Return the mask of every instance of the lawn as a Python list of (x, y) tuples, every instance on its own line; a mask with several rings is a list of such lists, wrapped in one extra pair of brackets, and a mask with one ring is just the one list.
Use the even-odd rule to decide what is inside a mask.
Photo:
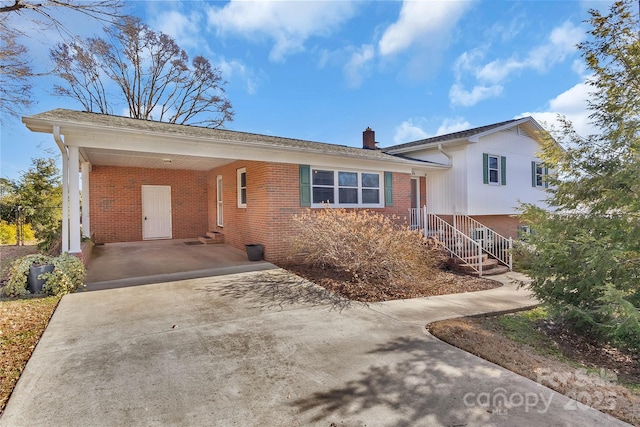
[[(0, 414), (4, 408), (9, 397), (36, 345), (45, 329), (59, 301), (59, 297), (29, 297), (21, 299), (0, 299)], [(12, 245), (0, 245), (0, 282), (4, 280), (6, 271), (11, 262), (19, 257), (37, 252), (37, 247), (33, 245), (18, 246)]]
[(59, 301), (59, 297), (49, 297), (41, 298), (34, 297), (22, 299), (0, 301), (0, 414), (34, 349), (46, 327)]
[(640, 372), (639, 355), (627, 352), (608, 346), (603, 346), (573, 333), (567, 328), (550, 320), (543, 308), (537, 308), (512, 314), (454, 319), (434, 323), (427, 326), (431, 333), (446, 342), (529, 378), (583, 403), (635, 425), (640, 425)]

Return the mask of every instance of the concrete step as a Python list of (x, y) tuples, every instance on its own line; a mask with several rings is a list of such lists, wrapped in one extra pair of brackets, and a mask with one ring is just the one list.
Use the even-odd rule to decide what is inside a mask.
[[(499, 265), (495, 267), (485, 271), (483, 267), (483, 276), (490, 276), (502, 274), (507, 273), (510, 271), (508, 267), (504, 265)], [(479, 273), (475, 271), (474, 271), (466, 273), (472, 275), (477, 276), (480, 274)]]
[(202, 242), (206, 244), (220, 244), (224, 243), (224, 235), (222, 232), (214, 231), (210, 231), (206, 233), (206, 236), (200, 236), (199, 239)]

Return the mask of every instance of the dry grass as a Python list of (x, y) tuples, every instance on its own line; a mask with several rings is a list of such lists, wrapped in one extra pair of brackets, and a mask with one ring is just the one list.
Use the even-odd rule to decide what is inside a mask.
[(36, 345), (45, 329), (59, 301), (59, 297), (47, 297), (0, 301), (0, 413), (3, 409), (9, 397)]
[(510, 338), (502, 325), (505, 317), (486, 317), (453, 319), (434, 323), (428, 326), (430, 333), (446, 342), (506, 368), (516, 373), (538, 382), (574, 399), (634, 425), (640, 425), (640, 369), (637, 356), (625, 354), (616, 349), (602, 347), (549, 322), (535, 322), (538, 326), (530, 331), (525, 343)]

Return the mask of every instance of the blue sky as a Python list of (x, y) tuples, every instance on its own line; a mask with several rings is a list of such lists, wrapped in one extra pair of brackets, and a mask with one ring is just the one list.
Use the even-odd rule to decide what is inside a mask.
[[(376, 131), (376, 139), (382, 147), (529, 115), (550, 128), (558, 113), (567, 116), (582, 134), (591, 133), (586, 105), (589, 90), (584, 81), (589, 75), (574, 45), (586, 39), (588, 8), (606, 9), (610, 2), (600, 1), (278, 1), (268, 2), (140, 1), (128, 3), (127, 12), (139, 17), (153, 28), (169, 34), (192, 56), (203, 55), (221, 69), (227, 82), (226, 90), (236, 114), (228, 129), (361, 147), (363, 130), (368, 126)], [(43, 150), (57, 148), (51, 135), (30, 133), (18, 119), (8, 119), (1, 129), (1, 176), (14, 179), (29, 167), (31, 158), (46, 155)], [(35, 104), (27, 115), (58, 108), (82, 109), (74, 100), (53, 96), (53, 77), (38, 78), (33, 93)], [(41, 72), (49, 68), (48, 47), (60, 36), (53, 31), (41, 30), (23, 41), (31, 50), (34, 67)], [(65, 16), (74, 32), (86, 37), (96, 35), (97, 23), (84, 19)]]

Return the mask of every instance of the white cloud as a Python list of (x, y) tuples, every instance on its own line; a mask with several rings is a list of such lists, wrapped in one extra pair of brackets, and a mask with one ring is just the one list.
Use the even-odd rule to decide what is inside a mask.
[(503, 87), (500, 85), (495, 85), (489, 86), (479, 85), (475, 86), (471, 91), (466, 90), (461, 84), (457, 83), (452, 85), (449, 94), (449, 98), (452, 105), (457, 106), (466, 106), (464, 107), (472, 106), (483, 100), (500, 96), (503, 92)]
[(222, 7), (210, 7), (208, 11), (208, 21), (209, 25), (215, 26), (219, 34), (238, 34), (250, 40), (263, 39), (271, 39), (274, 43), (269, 56), (272, 61), (283, 61), (287, 55), (299, 52), (305, 49), (304, 45), (308, 38), (315, 36), (328, 36), (336, 29), (351, 18), (355, 12), (355, 6), (353, 2), (347, 1), (331, 1), (327, 2), (311, 1), (284, 1), (254, 2), (234, 0)]
[(583, 82), (576, 85), (549, 101), (549, 106), (548, 111), (532, 112), (521, 113), (518, 117), (531, 116), (548, 130), (552, 130), (553, 128), (560, 129), (560, 124), (558, 120), (558, 115), (562, 115), (572, 122), (575, 130), (580, 135), (585, 137), (589, 135), (598, 133), (597, 128), (590, 123), (588, 105), (591, 88)]
[[(472, 106), (485, 99), (500, 96), (503, 92), (502, 84), (514, 73), (529, 69), (542, 73), (546, 72), (554, 65), (565, 60), (570, 55), (576, 52), (576, 45), (584, 38), (584, 30), (568, 21), (553, 29), (547, 39), (547, 43), (539, 45), (529, 50), (528, 54), (522, 59), (518, 59), (515, 55), (510, 58), (504, 59), (499, 58), (489, 62), (484, 65), (480, 65), (490, 47), (477, 48), (459, 56), (453, 67), (456, 79), (450, 90), (450, 101), (452, 105)], [(463, 83), (465, 77), (473, 81), (473, 89), (469, 90), (465, 89)]]
[(427, 132), (422, 129), (419, 125), (415, 124), (412, 119), (410, 119), (403, 122), (395, 128), (395, 132), (393, 140), (395, 144), (399, 144), (422, 139), (426, 138), (429, 136)]
[(378, 47), (381, 55), (385, 56), (395, 54), (410, 48), (414, 43), (431, 44), (445, 40), (448, 34), (471, 3), (466, 1), (439, 1), (435, 2), (417, 1), (404, 1), (397, 21), (389, 26), (381, 37)]
[(223, 59), (222, 57), (218, 65), (225, 80), (231, 81), (242, 80), (247, 93), (251, 95), (255, 94), (263, 79), (263, 76), (257, 74), (240, 61), (234, 59), (230, 60)]
[(462, 118), (458, 117), (454, 118), (444, 118), (434, 134), (431, 134), (423, 129), (427, 124), (427, 119), (424, 118), (410, 119), (403, 121), (400, 125), (396, 126), (393, 140), (395, 144), (399, 144), (423, 139), (435, 136), (447, 134), (469, 129), (471, 126), (469, 122)]
[(361, 46), (361, 48), (352, 53), (350, 60), (345, 64), (343, 69), (347, 82), (350, 87), (359, 87), (362, 83), (364, 75), (367, 71), (369, 62), (374, 58), (374, 49), (373, 45), (367, 44)]
[(471, 128), (470, 123), (462, 118), (452, 118), (444, 119), (442, 123), (437, 130), (435, 136), (444, 135), (461, 131)]
[(172, 37), (182, 49), (191, 48), (201, 48), (206, 45), (201, 35), (201, 15), (196, 12), (186, 15), (175, 10), (162, 12), (154, 17), (150, 22), (150, 26), (155, 29)]

